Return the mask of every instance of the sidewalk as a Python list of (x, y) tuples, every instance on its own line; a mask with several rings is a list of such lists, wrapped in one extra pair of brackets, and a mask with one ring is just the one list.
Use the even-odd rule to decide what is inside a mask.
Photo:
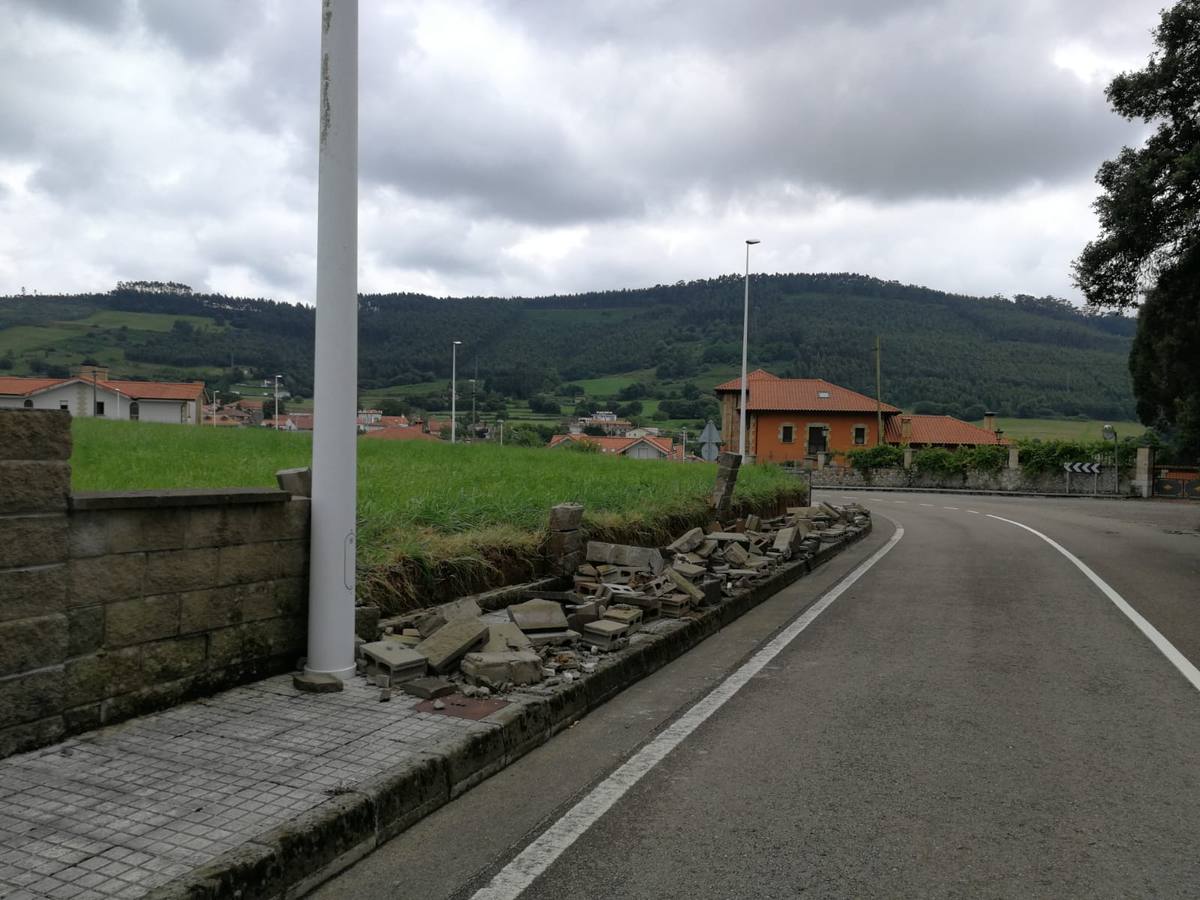
[(595, 673), (552, 686), (535, 685), (500, 696), (508, 704), (477, 720), (455, 716), (453, 702), (443, 711), (418, 711), (422, 701), (397, 691), (389, 702), (380, 702), (380, 690), (356, 676), (338, 694), (297, 693), (289, 676), (276, 677), (71, 739), (57, 745), (0, 760), (0, 899), (19, 900), (54, 898), (297, 897), (425, 815), (540, 744), (630, 684), (652, 672), (868, 533), (869, 525), (823, 547), (812, 559), (789, 564), (748, 590), (689, 618), (652, 620), (620, 651), (603, 656)]

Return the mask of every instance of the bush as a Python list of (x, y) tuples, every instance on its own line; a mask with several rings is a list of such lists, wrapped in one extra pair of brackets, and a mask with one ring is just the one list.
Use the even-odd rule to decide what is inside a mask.
[(876, 468), (897, 467), (903, 465), (904, 449), (895, 445), (881, 444), (874, 447), (850, 450), (845, 454), (852, 467), (861, 471), (865, 471)]
[(944, 448), (929, 448), (916, 451), (913, 458), (913, 466), (917, 472), (923, 475), (931, 475), (944, 477), (964, 475), (967, 467), (966, 461), (959, 452), (953, 452)]

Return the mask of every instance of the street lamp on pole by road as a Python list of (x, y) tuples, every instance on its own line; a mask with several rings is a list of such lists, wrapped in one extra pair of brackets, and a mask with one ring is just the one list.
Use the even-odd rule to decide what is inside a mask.
[(280, 430), (279, 397), (279, 382), (282, 375), (276, 374), (274, 377), (274, 410), (275, 430)]
[(461, 341), (456, 340), (452, 342), (452, 373), (451, 396), (451, 442), (456, 444), (456, 360), (457, 346), (462, 345)]
[(757, 239), (746, 239), (746, 265), (742, 357), (740, 403), (739, 453), (744, 463), (746, 456), (747, 397), (748, 392), (747, 375), (748, 344), (749, 300), (749, 260), (750, 246), (761, 242)]

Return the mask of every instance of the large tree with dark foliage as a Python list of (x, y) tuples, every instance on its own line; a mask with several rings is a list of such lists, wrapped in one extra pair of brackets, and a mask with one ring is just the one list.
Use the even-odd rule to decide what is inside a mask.
[(1115, 159), (1103, 163), (1095, 178), (1104, 191), (1095, 204), (1102, 230), (1100, 237), (1088, 244), (1075, 264), (1076, 282), (1092, 306), (1121, 309), (1139, 307), (1138, 328), (1129, 360), (1140, 419), (1147, 424), (1163, 424), (1174, 432), (1178, 451), (1190, 457), (1200, 456), (1200, 0), (1181, 0), (1163, 13), (1155, 35), (1156, 48), (1144, 69), (1115, 76), (1106, 93), (1117, 114), (1158, 126), (1141, 149), (1123, 148)]

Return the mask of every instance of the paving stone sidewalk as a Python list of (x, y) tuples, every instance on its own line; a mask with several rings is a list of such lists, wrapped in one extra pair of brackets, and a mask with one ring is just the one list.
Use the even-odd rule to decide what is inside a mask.
[(345, 789), (419, 754), (436, 753), (443, 742), (498, 725), (414, 710), (417, 700), (400, 693), (387, 703), (361, 678), (353, 679), (340, 694), (300, 694), (292, 688), (290, 676), (280, 676), (0, 761), (0, 899), (60, 898), (136, 898), (316, 806)]

